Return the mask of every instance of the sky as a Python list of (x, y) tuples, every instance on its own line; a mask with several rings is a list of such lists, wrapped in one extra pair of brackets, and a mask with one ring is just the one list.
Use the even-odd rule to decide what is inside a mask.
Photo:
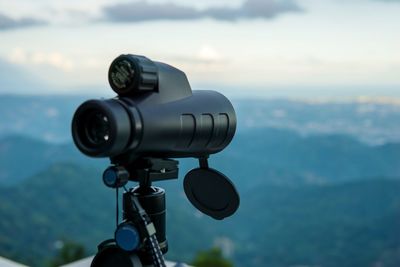
[(215, 0), (190, 1), (186, 0), (78, 0), (0, 0), (0, 93), (39, 94), (112, 94), (107, 81), (107, 71), (112, 60), (119, 55), (128, 53), (143, 55), (153, 60), (164, 62), (179, 68), (187, 74), (193, 89), (214, 89), (236, 96), (305, 97), (400, 97), (400, 0)]

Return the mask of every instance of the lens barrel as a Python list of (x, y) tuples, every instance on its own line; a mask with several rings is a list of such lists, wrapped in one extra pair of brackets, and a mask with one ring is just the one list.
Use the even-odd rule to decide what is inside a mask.
[(236, 117), (233, 107), (227, 98), (214, 91), (193, 91), (192, 95), (180, 100), (163, 104), (144, 102), (137, 103), (129, 97), (123, 97), (106, 100), (90, 100), (84, 103), (77, 109), (72, 122), (72, 133), (74, 142), (81, 152), (91, 157), (112, 157), (119, 156), (125, 153), (134, 154), (138, 156), (163, 157), (199, 157), (219, 152), (227, 146), (233, 138), (236, 127)]

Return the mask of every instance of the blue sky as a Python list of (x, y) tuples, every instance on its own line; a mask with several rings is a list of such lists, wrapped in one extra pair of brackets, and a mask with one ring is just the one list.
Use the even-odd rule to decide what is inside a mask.
[(60, 0), (56, 1), (46, 0), (0, 0), (0, 93), (57, 93), (111, 94), (106, 80), (109, 63), (121, 53), (131, 53), (144, 55), (154, 60), (166, 62), (185, 71), (194, 88), (216, 89), (236, 95), (289, 96), (319, 96), (352, 97), (364, 95), (394, 97), (400, 97), (400, 0), (283, 0), (228, 0), (212, 1), (166, 0), (117, 1), (101, 0)]

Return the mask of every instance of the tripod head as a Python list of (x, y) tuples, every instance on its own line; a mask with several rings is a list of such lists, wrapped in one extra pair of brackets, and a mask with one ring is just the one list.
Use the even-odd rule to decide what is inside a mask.
[[(89, 100), (80, 105), (74, 115), (72, 122), (72, 134), (75, 145), (83, 153), (92, 157), (109, 157), (112, 165), (103, 172), (103, 181), (106, 186), (116, 189), (118, 198), (118, 188), (125, 187), (123, 201), (123, 222), (119, 225), (117, 216), (117, 229), (113, 240), (99, 246), (99, 251), (92, 263), (92, 267), (113, 266), (113, 260), (124, 256), (126, 264), (117, 266), (138, 266), (137, 261), (156, 266), (163, 266), (162, 254), (167, 252), (167, 244), (165, 233), (165, 190), (152, 186), (152, 182), (178, 178), (178, 161), (169, 158), (193, 157), (199, 159), (199, 167), (192, 170), (185, 175), (184, 190), (190, 202), (202, 212), (218, 220), (231, 216), (239, 207), (239, 196), (232, 182), (223, 173), (208, 167), (208, 156), (220, 152), (232, 141), (236, 128), (236, 116), (233, 106), (225, 96), (214, 91), (192, 91), (185, 74), (181, 71), (164, 63), (152, 61), (144, 56), (130, 55), (121, 55), (112, 62), (108, 77), (111, 88), (118, 94), (115, 98), (104, 100)], [(130, 181), (137, 182), (138, 186), (128, 190), (125, 186)]]
[[(196, 168), (187, 173), (184, 179), (184, 188), (186, 195), (191, 203), (202, 212), (216, 219), (222, 219), (231, 215), (235, 212), (239, 205), (239, 197), (233, 183), (223, 174), (216, 170), (209, 168), (207, 158), (199, 158), (199, 168)], [(178, 178), (178, 161), (170, 159), (142, 158), (136, 161), (135, 164), (126, 167), (122, 166), (112, 166), (106, 169), (103, 174), (103, 181), (105, 185), (112, 188), (116, 188), (125, 186), (128, 180), (140, 183), (136, 191), (144, 192), (148, 192), (152, 190), (151, 185), (153, 181), (169, 180)]]

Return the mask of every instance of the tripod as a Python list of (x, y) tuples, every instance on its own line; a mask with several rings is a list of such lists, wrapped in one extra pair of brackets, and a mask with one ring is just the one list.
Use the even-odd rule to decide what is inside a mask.
[[(92, 262), (91, 267), (110, 266), (119, 266), (140, 267), (145, 266), (166, 267), (163, 256), (168, 250), (168, 245), (166, 237), (166, 221), (165, 190), (159, 187), (155, 187), (150, 184), (154, 181), (178, 178), (178, 161), (167, 159), (143, 158), (128, 166), (112, 166), (106, 169), (103, 175), (103, 181), (106, 186), (117, 189), (117, 204), (118, 202), (118, 188), (123, 187), (126, 189), (123, 195), (123, 219), (122, 223), (118, 223), (118, 203), (117, 206), (117, 228), (115, 231), (114, 239), (110, 239), (103, 242), (98, 246), (98, 252)], [(128, 190), (125, 186), (128, 180), (139, 182), (139, 185)]]
[[(106, 169), (103, 174), (103, 181), (106, 186), (116, 189), (117, 207), (116, 221), (117, 225), (113, 239), (106, 240), (98, 246), (98, 252), (92, 262), (91, 267), (146, 267), (166, 267), (163, 256), (168, 250), (168, 245), (166, 237), (166, 219), (165, 190), (159, 187), (153, 187), (151, 182), (178, 178), (178, 161), (170, 159), (150, 158), (138, 158), (133, 164), (115, 165)], [(200, 168), (195, 168), (186, 174), (184, 180), (184, 190), (190, 202), (199, 210), (215, 219), (220, 220), (233, 214), (239, 206), (239, 196), (232, 182), (225, 175), (208, 167), (208, 157), (201, 157), (199, 161)], [(123, 223), (118, 223), (118, 190), (122, 186), (125, 190), (123, 197)], [(128, 190), (125, 186), (129, 180), (138, 182), (139, 185)]]

